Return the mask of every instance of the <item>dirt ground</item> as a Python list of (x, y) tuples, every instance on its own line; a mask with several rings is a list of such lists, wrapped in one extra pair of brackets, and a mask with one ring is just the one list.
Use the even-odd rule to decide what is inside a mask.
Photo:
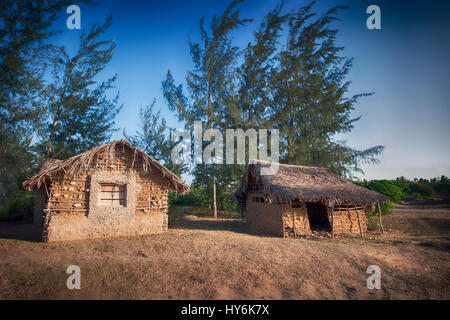
[[(383, 234), (373, 231), (366, 234), (364, 240), (354, 237), (342, 237), (335, 239), (282, 239), (251, 233), (240, 220), (196, 218), (181, 220), (164, 234), (141, 237), (56, 243), (38, 243), (38, 231), (30, 224), (23, 222), (0, 222), (0, 299), (450, 299), (450, 203), (447, 198), (437, 197), (432, 200), (407, 202), (397, 205), (392, 214), (383, 216), (384, 225), (388, 231)], [(369, 290), (366, 286), (366, 270), (369, 265), (378, 265), (381, 270), (381, 290)], [(68, 290), (66, 268), (75, 264), (81, 268), (81, 290)]]

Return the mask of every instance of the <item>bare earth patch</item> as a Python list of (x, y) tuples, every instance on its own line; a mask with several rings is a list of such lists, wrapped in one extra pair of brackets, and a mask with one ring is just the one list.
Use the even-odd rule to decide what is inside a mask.
[[(447, 200), (436, 199), (428, 202), (414, 202), (398, 205), (393, 214), (384, 216), (384, 224), (390, 230), (383, 235), (376, 231), (369, 232), (364, 240), (354, 237), (343, 237), (336, 239), (284, 239), (252, 234), (240, 220), (199, 218), (181, 219), (164, 234), (130, 238), (49, 243), (35, 242), (40, 235), (32, 225), (20, 222), (0, 222), (0, 299), (230, 299), (450, 299), (450, 285), (450, 207)], [(78, 265), (81, 269), (81, 290), (67, 290), (66, 285), (66, 268), (70, 265)], [(366, 268), (370, 265), (378, 265), (381, 269), (381, 290), (369, 290), (366, 286)]]

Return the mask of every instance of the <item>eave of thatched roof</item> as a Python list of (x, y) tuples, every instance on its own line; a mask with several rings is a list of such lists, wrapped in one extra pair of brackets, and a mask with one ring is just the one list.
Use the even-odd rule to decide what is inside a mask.
[(259, 179), (265, 193), (275, 202), (288, 203), (295, 200), (313, 202), (322, 202), (328, 205), (350, 204), (367, 207), (371, 207), (378, 202), (384, 202), (388, 200), (387, 196), (381, 194), (356, 185), (330, 172), (326, 168), (317, 167), (279, 164), (278, 173), (271, 175), (260, 175), (261, 167), (269, 166), (270, 162), (258, 161), (257, 163), (249, 165), (236, 192), (236, 197), (243, 197), (248, 192), (249, 174), (253, 177)]
[(144, 171), (156, 170), (160, 172), (164, 178), (168, 179), (169, 190), (183, 193), (188, 191), (189, 187), (177, 176), (156, 160), (143, 151), (132, 145), (124, 139), (115, 141), (94, 148), (65, 160), (57, 160), (53, 159), (46, 162), (37, 174), (24, 182), (23, 185), (27, 190), (38, 189), (51, 177), (62, 173), (72, 176), (89, 169), (95, 165), (99, 155), (108, 155), (109, 162), (114, 159), (116, 147), (128, 148), (133, 155), (134, 161), (140, 158), (142, 161)]

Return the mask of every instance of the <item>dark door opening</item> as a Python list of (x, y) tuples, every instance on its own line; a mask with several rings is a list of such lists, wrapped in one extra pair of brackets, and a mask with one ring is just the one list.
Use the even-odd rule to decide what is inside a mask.
[(311, 230), (318, 231), (331, 231), (331, 226), (329, 221), (326, 207), (323, 205), (318, 203), (306, 202), (307, 213)]

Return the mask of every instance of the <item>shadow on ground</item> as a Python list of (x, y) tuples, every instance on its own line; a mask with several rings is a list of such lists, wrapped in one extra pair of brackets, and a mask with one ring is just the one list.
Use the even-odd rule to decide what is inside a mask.
[[(179, 219), (175, 225), (169, 225), (169, 229), (182, 229), (199, 230), (222, 231), (228, 231), (241, 234), (258, 235), (265, 235), (253, 231), (247, 227), (243, 221), (236, 219), (223, 219), (201, 218), (194, 217), (190, 219)], [(2, 221), (0, 224), (0, 239), (11, 239), (35, 242), (40, 242), (42, 238), (42, 228), (34, 225), (28, 221)]]
[(33, 242), (37, 242), (41, 241), (42, 235), (42, 228), (34, 225), (29, 221), (2, 221), (0, 224), (0, 239), (11, 239), (27, 241)]
[(175, 225), (169, 225), (169, 229), (185, 229), (198, 230), (221, 231), (228, 231), (242, 234), (255, 235), (264, 235), (251, 230), (242, 220), (236, 219), (220, 219), (206, 218), (188, 217), (186, 218), (179, 219)]

